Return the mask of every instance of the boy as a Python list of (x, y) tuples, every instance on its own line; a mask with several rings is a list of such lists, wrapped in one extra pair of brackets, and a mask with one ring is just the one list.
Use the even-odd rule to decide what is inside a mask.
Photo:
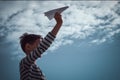
[(54, 17), (56, 21), (56, 25), (55, 26), (52, 30), (52, 31), (47, 34), (45, 38), (43, 38), (39, 35), (31, 34), (26, 34), (28, 33), (23, 34), (20, 38), (20, 42), (22, 50), (25, 52), (26, 56), (21, 60), (19, 65), (20, 75), (20, 80), (45, 80), (45, 76), (42, 73), (40, 69), (36, 64), (35, 61), (42, 56), (40, 55), (44, 53), (42, 52), (45, 52), (54, 40), (63, 22), (60, 14), (58, 13), (56, 13)]

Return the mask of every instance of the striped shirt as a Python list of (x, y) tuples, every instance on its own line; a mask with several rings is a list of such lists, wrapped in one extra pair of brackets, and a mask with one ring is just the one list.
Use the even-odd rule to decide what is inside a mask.
[(35, 61), (36, 60), (41, 57), (39, 56), (48, 49), (53, 41), (54, 41), (55, 37), (50, 31), (46, 36), (40, 43), (38, 47), (28, 55), (21, 60), (19, 65), (20, 75), (20, 80), (46, 80), (45, 77), (39, 67), (34, 63)]

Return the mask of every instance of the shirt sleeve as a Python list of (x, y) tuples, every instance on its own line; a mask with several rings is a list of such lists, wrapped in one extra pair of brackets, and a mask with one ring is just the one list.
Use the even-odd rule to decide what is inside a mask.
[(54, 36), (50, 31), (43, 40), (42, 40), (37, 48), (24, 58), (23, 59), (24, 64), (27, 64), (24, 66), (28, 67), (32, 64), (33, 64), (35, 60), (41, 56), (41, 54), (43, 54), (50, 46), (54, 40), (56, 36)]

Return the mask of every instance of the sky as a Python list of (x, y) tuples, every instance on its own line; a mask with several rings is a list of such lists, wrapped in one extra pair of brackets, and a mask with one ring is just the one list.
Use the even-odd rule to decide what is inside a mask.
[(37, 62), (38, 65), (46, 76), (48, 80), (120, 80), (120, 2), (118, 1), (0, 1), (0, 79), (3, 80), (19, 80), (19, 63), (20, 61), (25, 55), (22, 50), (19, 43), (19, 38), (22, 34), (26, 32), (29, 33), (39, 34), (45, 37), (48, 32), (52, 30), (56, 23), (54, 19), (50, 20), (44, 15), (44, 12), (61, 7), (68, 6), (70, 7), (62, 13), (63, 24), (55, 40), (51, 46), (42, 56), (42, 58), (38, 59)]

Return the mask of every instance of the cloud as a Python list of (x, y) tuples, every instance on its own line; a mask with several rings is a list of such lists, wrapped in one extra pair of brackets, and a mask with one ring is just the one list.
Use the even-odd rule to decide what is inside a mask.
[(13, 46), (16, 47), (18, 47), (19, 52), (20, 50), (20, 46), (18, 46), (19, 42), (19, 36), (23, 34), (24, 32), (40, 34), (44, 36), (54, 27), (56, 23), (55, 20), (53, 20), (49, 21), (47, 18), (43, 13), (48, 10), (54, 9), (59, 7), (68, 6), (70, 7), (63, 13), (62, 12), (63, 20), (63, 25), (59, 32), (55, 41), (49, 50), (49, 51), (53, 51), (57, 49), (61, 46), (68, 45), (75, 43), (74, 40), (85, 40), (89, 41), (87, 42), (93, 44), (99, 44), (103, 43), (107, 41), (116, 35), (120, 33), (119, 24), (120, 26), (120, 17), (118, 12), (116, 11), (119, 11), (119, 2), (117, 1), (87, 1), (89, 2), (83, 1), (28, 1), (30, 2), (24, 1), (10, 1), (12, 2), (7, 1), (5, 2), (0, 2), (0, 4), (4, 4), (5, 5), (0, 5), (0, 8), (2, 12), (0, 12), (0, 37), (4, 36), (9, 41), (15, 42)]
[(19, 14), (24, 12), (26, 10), (23, 10), (19, 11), (15, 13), (14, 13), (8, 17), (7, 21), (5, 22), (8, 22), (13, 18)]

